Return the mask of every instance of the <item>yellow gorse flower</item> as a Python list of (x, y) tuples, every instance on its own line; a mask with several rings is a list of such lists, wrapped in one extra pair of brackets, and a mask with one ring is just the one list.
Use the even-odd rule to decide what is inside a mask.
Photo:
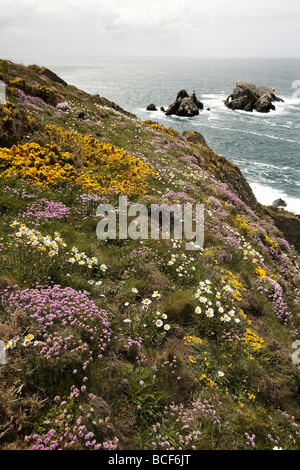
[(154, 128), (158, 130), (160, 130), (167, 133), (168, 134), (172, 136), (178, 136), (179, 134), (177, 131), (171, 128), (167, 128), (164, 126), (152, 121), (153, 120), (148, 120), (144, 121), (145, 124), (149, 124), (150, 125)]
[(2, 171), (0, 178), (7, 178), (14, 177), (29, 181), (36, 186), (56, 185), (66, 182), (76, 185), (87, 191), (102, 194), (109, 192), (126, 195), (137, 194), (144, 194), (147, 189), (147, 180), (149, 176), (155, 174), (155, 170), (149, 165), (138, 158), (126, 152), (107, 143), (103, 143), (91, 136), (88, 136), (54, 126), (47, 125), (45, 130), (52, 143), (41, 146), (35, 142), (22, 145), (14, 146), (10, 149), (4, 148), (0, 150), (0, 167)]
[(224, 271), (223, 269), (221, 270), (222, 276), (221, 284), (226, 284), (226, 283), (233, 289), (229, 292), (231, 292), (231, 296), (236, 300), (241, 301), (242, 299), (242, 291), (246, 290), (243, 285), (231, 271)]

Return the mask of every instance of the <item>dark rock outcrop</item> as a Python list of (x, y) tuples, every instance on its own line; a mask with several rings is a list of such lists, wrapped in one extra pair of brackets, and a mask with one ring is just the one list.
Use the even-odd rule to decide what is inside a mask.
[(276, 207), (286, 207), (287, 205), (287, 203), (283, 200), (280, 198), (278, 199), (274, 201), (273, 201), (272, 205)]
[(195, 147), (197, 157), (199, 161), (199, 166), (212, 175), (219, 182), (224, 184), (230, 192), (236, 195), (247, 205), (253, 210), (258, 210), (259, 205), (253, 192), (252, 189), (242, 173), (239, 167), (228, 160), (223, 156), (216, 154), (208, 145), (203, 136), (198, 131), (188, 130), (182, 133), (182, 136)]
[(232, 94), (228, 96), (224, 103), (229, 109), (236, 110), (242, 110), (250, 112), (255, 111), (263, 113), (267, 113), (271, 111), (276, 109), (273, 102), (284, 102), (277, 94), (273, 88), (269, 88), (263, 85), (256, 86), (251, 83), (242, 81), (238, 81)]
[(203, 110), (203, 104), (197, 98), (194, 91), (190, 97), (187, 92), (187, 91), (183, 89), (178, 92), (175, 102), (169, 106), (165, 113), (167, 115), (174, 115), (186, 117), (191, 117), (195, 116), (199, 114), (199, 110)]
[(148, 111), (157, 111), (157, 110), (156, 106), (152, 103), (148, 105), (146, 109)]
[[(105, 98), (100, 96), (99, 94), (94, 94), (96, 95), (90, 95), (93, 97), (95, 104), (99, 105), (104, 108), (107, 107), (112, 109), (119, 113), (120, 113), (134, 119), (136, 119), (135, 115), (125, 110), (121, 107), (115, 103)], [(89, 95), (83, 92), (83, 96), (87, 96)]]
[(67, 83), (56, 74), (47, 68), (45, 68), (41, 71), (41, 75), (44, 76), (54, 82), (58, 83), (62, 85), (67, 86)]
[(290, 244), (294, 246), (296, 250), (300, 253), (300, 216), (286, 211), (281, 209), (276, 209), (274, 208), (270, 214), (279, 230), (283, 233), (284, 237)]
[(183, 131), (182, 134), (185, 138), (186, 140), (190, 142), (199, 143), (202, 145), (207, 146), (207, 144), (203, 135), (196, 131), (192, 130), (185, 130), (187, 131)]

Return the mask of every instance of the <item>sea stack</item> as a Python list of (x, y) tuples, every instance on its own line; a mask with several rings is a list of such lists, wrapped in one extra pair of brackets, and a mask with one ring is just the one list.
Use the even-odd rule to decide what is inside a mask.
[(268, 88), (267, 86), (261, 85), (257, 86), (251, 83), (243, 81), (238, 81), (234, 89), (232, 94), (228, 96), (224, 103), (229, 109), (236, 110), (242, 110), (250, 112), (255, 111), (263, 113), (267, 113), (271, 111), (276, 109), (273, 102), (284, 102), (277, 94), (274, 88)]
[(199, 114), (199, 110), (203, 110), (203, 104), (197, 98), (194, 91), (190, 97), (185, 89), (178, 92), (175, 102), (169, 106), (165, 113), (167, 115), (174, 115), (186, 117), (191, 117), (195, 116)]

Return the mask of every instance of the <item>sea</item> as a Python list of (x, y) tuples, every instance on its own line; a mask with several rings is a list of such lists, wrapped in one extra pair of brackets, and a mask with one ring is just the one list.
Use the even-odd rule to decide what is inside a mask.
[[(250, 185), (258, 201), (269, 206), (279, 197), (285, 201), (287, 210), (300, 215), (300, 59), (200, 58), (150, 58), (126, 57), (83, 58), (29, 57), (9, 58), (25, 65), (34, 63), (48, 67), (69, 83), (91, 94), (98, 94), (114, 102), (144, 120), (149, 119), (179, 131), (192, 130), (200, 132), (213, 150), (238, 166)], [(256, 112), (234, 111), (227, 109), (223, 101), (231, 94), (238, 80), (251, 82), (256, 85), (262, 84), (276, 89), (277, 94), (285, 101), (275, 103), (276, 110), (266, 114)], [(204, 109), (198, 116), (190, 118), (171, 116), (166, 116), (159, 108), (166, 108), (175, 101), (177, 93), (184, 88), (190, 94), (195, 91), (197, 98), (204, 103)], [(154, 103), (158, 111), (146, 111), (147, 105)]]

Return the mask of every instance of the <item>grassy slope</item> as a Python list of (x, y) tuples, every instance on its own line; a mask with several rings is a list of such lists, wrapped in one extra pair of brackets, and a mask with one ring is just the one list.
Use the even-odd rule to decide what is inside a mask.
[[(2, 449), (52, 447), (140, 449), (167, 448), (204, 449), (271, 449), (276, 445), (286, 449), (299, 449), (299, 368), (292, 362), (293, 342), (299, 338), (299, 256), (275, 226), (264, 207), (258, 204), (238, 168), (200, 142), (191, 142), (176, 132), (140, 120), (103, 98), (89, 95), (69, 85), (65, 87), (42, 77), (38, 66), (24, 67), (1, 60), (0, 77), (7, 84), (9, 104), (1, 108), (0, 134), (1, 156), (14, 145), (24, 149), (28, 143), (38, 143), (42, 159), (49, 158), (47, 169), (68, 162), (75, 173), (90, 168), (98, 178), (92, 189), (67, 178), (53, 184), (34, 186), (27, 177), (20, 179), (17, 165), (8, 179), (4, 177), (10, 166), (3, 158), (0, 163), (1, 269), (0, 338), (6, 343), (18, 339), (7, 352), (7, 364), (0, 367), (0, 445)], [(126, 191), (128, 179), (135, 180), (127, 199), (145, 204), (193, 201), (205, 203), (205, 246), (202, 252), (186, 252), (181, 244), (170, 241), (97, 241), (95, 209), (101, 200), (117, 203), (118, 191), (102, 191), (100, 181), (113, 185), (118, 173)], [(50, 257), (48, 247), (40, 251), (24, 242), (17, 235), (20, 225), (12, 225), (16, 220), (46, 236), (59, 237), (57, 252)], [(67, 262), (74, 254), (73, 247), (99, 262), (91, 267)], [(130, 155), (128, 163), (106, 165), (112, 156), (111, 144)], [(157, 172), (142, 179), (140, 172), (130, 172), (136, 157)], [(94, 143), (76, 139), (68, 131), (96, 137), (103, 145), (96, 152)], [(207, 318), (200, 297), (205, 297), (214, 309), (214, 318)], [(51, 135), (44, 130), (47, 123), (63, 130)], [(99, 159), (104, 151), (104, 163), (92, 163), (94, 151)], [(45, 209), (46, 201), (52, 201), (45, 219), (39, 211)], [(234, 312), (231, 321), (221, 321), (225, 312)], [(157, 319), (169, 325), (169, 330), (156, 326)], [(151, 298), (151, 306), (145, 307), (141, 301)], [(197, 315), (195, 308), (202, 306), (202, 313)], [(64, 110), (59, 106), (63, 102), (69, 103)], [(104, 344), (103, 351), (99, 358), (99, 346)], [(160, 297), (151, 297), (156, 290)], [(50, 310), (53, 316), (45, 319)]]

